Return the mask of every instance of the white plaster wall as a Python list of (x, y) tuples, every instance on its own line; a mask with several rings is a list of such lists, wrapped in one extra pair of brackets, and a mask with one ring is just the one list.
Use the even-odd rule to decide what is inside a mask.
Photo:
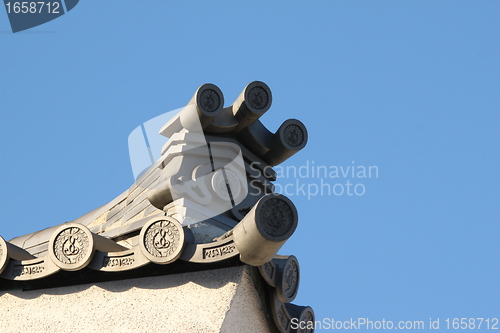
[(0, 332), (164, 332), (270, 332), (247, 265), (221, 269), (156, 277), (152, 277), (31, 291), (0, 292)]

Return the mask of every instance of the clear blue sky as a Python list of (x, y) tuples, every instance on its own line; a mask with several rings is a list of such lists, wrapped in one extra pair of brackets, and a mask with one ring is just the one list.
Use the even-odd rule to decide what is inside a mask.
[(500, 318), (499, 166), (500, 124), (500, 3), (492, 1), (297, 1), (207, 2), (107, 0), (103, 1), (81, 1), (72, 11), (55, 20), (25, 32), (11, 34), (6, 12), (0, 9), (0, 113), (0, 172), (4, 179), (0, 191), (0, 234), (7, 239), (74, 219), (114, 198), (133, 183), (126, 138), (134, 128), (155, 116), (185, 105), (199, 85), (210, 82), (222, 88), (228, 106), (251, 80), (265, 81), (273, 91), (273, 107), (261, 120), (273, 132), (287, 118), (299, 118), (309, 129), (308, 147), (284, 164), (293, 168), (308, 165), (333, 167), (377, 166), (379, 177), (299, 178), (282, 178), (279, 184), (304, 184), (314, 190), (313, 184), (338, 184), (363, 184), (364, 195), (289, 195), (299, 210), (299, 228), (280, 253), (297, 255), (301, 266), (302, 280), (296, 304), (313, 306), (317, 319), (330, 318), (341, 320), (362, 317), (372, 320), (411, 321), (424, 320), (427, 329), (429, 318)]

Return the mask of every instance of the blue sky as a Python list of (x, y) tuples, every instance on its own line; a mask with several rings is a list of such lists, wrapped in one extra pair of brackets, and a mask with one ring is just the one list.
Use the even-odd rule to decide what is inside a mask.
[(463, 1), (326, 1), (178, 2), (109, 0), (105, 1), (81, 1), (71, 12), (53, 21), (24, 32), (11, 34), (6, 12), (0, 11), (0, 115), (0, 171), (4, 178), (0, 193), (0, 234), (7, 239), (77, 218), (114, 198), (133, 183), (126, 139), (133, 129), (153, 117), (185, 105), (199, 85), (212, 82), (223, 90), (227, 106), (235, 100), (244, 86), (255, 79), (267, 83), (273, 92), (273, 105), (261, 121), (274, 132), (285, 119), (297, 118), (307, 126), (310, 135), (307, 147), (284, 164), (294, 169), (307, 164), (330, 167), (377, 166), (378, 178), (282, 178), (278, 184), (340, 184), (363, 184), (364, 195), (288, 195), (299, 210), (299, 228), (280, 252), (298, 257), (303, 275), (296, 304), (313, 306), (317, 320), (363, 318), (372, 320), (415, 321), (441, 318), (441, 329), (446, 318), (500, 318), (499, 258), (499, 202), (500, 88), (499, 3)]

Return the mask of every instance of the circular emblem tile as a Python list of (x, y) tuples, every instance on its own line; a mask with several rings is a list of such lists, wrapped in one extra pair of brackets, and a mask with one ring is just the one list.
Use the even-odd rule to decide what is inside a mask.
[(49, 255), (56, 265), (65, 270), (70, 270), (70, 271), (82, 269), (89, 263), (93, 255), (94, 249), (94, 244), (92, 234), (85, 226), (75, 223), (69, 223), (60, 227), (53, 235), (49, 243)]
[(259, 229), (269, 240), (280, 241), (288, 239), (297, 227), (298, 219), (296, 208), (290, 200), (284, 196), (279, 194), (270, 194), (265, 196), (259, 201), (256, 213), (256, 222)]
[(153, 262), (160, 264), (168, 264), (178, 259), (183, 249), (184, 243), (184, 231), (179, 222), (172, 218), (168, 217), (156, 218), (146, 223), (143, 227), (140, 234), (140, 246), (143, 253), (147, 258)]
[(200, 107), (203, 108), (204, 111), (208, 112), (212, 112), (216, 111), (219, 107), (221, 103), (220, 102), (220, 98), (216, 91), (212, 89), (206, 89), (200, 94), (199, 103)]
[(286, 126), (284, 130), (284, 137), (287, 144), (293, 147), (296, 147), (301, 145), (304, 140), (304, 133), (302, 129), (298, 125), (294, 124), (289, 124), (291, 125)]
[(256, 87), (251, 88), (247, 95), (248, 97), (249, 102), (252, 107), (258, 110), (260, 110), (266, 107), (268, 103), (269, 98), (267, 93), (265, 89), (263, 87), (259, 86), (254, 86)]
[[(235, 173), (230, 170), (224, 169), (226, 170), (218, 169), (214, 174), (212, 178), (212, 186), (213, 190), (221, 199), (226, 200), (230, 200), (236, 198), (240, 195), (241, 189), (242, 187), (239, 180)], [(229, 195), (228, 184), (231, 192), (231, 196)]]
[(262, 114), (267, 111), (270, 107), (272, 102), (272, 95), (271, 91), (268, 86), (264, 83), (260, 81), (252, 81), (245, 89), (244, 97), (246, 105), (252, 113)]
[(301, 314), (299, 320), (299, 322), (304, 323), (302, 326), (297, 332), (304, 333), (310, 333), (314, 332), (315, 315), (311, 307), (306, 307), (302, 313)]
[(284, 286), (283, 290), (286, 298), (294, 298), (298, 288), (299, 274), (299, 268), (296, 261), (292, 259), (285, 268), (285, 271), (283, 275), (283, 282)]
[(7, 251), (7, 245), (4, 239), (0, 235), (0, 273), (2, 273), (6, 266), (8, 260)]
[(277, 283), (278, 298), (284, 303), (288, 303), (292, 302), (295, 298), (298, 292), (299, 283), (300, 277), (300, 270), (298, 262), (295, 256), (289, 256), (285, 263), (280, 265), (277, 276)]

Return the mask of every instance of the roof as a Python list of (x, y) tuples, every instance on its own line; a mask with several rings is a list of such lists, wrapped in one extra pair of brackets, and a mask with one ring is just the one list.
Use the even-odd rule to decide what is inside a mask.
[(278, 326), (283, 331), (289, 331), (291, 318), (313, 319), (314, 315), (311, 308), (299, 308), (290, 304), (298, 292), (299, 266), (295, 256), (277, 256), (277, 252), (296, 229), (298, 222), (297, 210), (291, 200), (274, 192), (275, 173), (272, 167), (284, 161), (303, 148), (307, 141), (307, 130), (299, 120), (287, 119), (274, 134), (258, 120), (271, 106), (272, 97), (270, 89), (262, 82), (256, 81), (249, 84), (231, 106), (223, 108), (224, 98), (219, 88), (212, 84), (202, 85), (183, 109), (159, 129), (159, 133), (169, 138), (162, 150), (160, 158), (141, 174), (132, 186), (113, 200), (75, 220), (7, 241), (0, 237), (0, 289), (6, 290), (14, 288), (44, 288), (64, 283), (75, 284), (148, 275), (154, 272), (173, 273), (243, 264), (258, 267), (269, 288), (271, 307)]

